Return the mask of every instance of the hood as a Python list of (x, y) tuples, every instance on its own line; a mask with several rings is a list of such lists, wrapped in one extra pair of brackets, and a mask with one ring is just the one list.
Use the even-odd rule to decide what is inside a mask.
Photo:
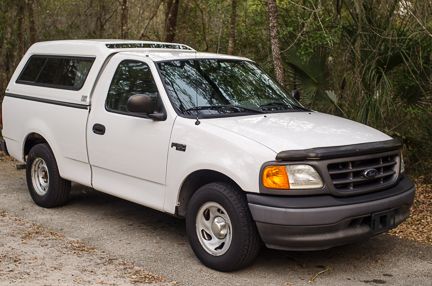
[(288, 112), (286, 113), (273, 113), (262, 115), (242, 116), (222, 118), (206, 119), (206, 123), (228, 130), (264, 145), (276, 152), (288, 150), (300, 150), (319, 147), (339, 146), (388, 140), (392, 138), (377, 130), (365, 125), (346, 119), (330, 115), (317, 112)]

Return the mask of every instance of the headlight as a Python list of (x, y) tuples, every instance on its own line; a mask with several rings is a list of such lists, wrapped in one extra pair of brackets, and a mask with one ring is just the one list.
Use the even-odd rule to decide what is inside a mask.
[(289, 179), (290, 187), (292, 189), (303, 189), (322, 188), (323, 184), (320, 176), (312, 166), (306, 165), (287, 165), (286, 167)]
[(320, 176), (317, 172), (312, 166), (308, 165), (276, 165), (274, 166), (268, 166), (264, 168), (262, 175), (262, 180), (264, 187), (272, 189), (311, 189), (324, 187)]

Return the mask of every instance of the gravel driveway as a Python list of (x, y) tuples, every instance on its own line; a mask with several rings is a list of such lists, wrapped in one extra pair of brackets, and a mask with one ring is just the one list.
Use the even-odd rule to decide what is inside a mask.
[[(187, 243), (183, 221), (162, 213), (76, 185), (73, 189), (72, 200), (67, 206), (55, 209), (42, 209), (33, 204), (26, 188), (24, 171), (15, 170), (15, 161), (0, 159), (0, 215), (0, 278), (0, 285), (25, 285), (31, 281), (33, 285), (94, 285), (98, 284), (121, 285), (155, 282), (161, 284), (192, 285), (364, 285), (432, 285), (432, 246), (409, 241), (386, 235), (381, 235), (365, 242), (324, 251), (303, 253), (263, 250), (255, 264), (247, 269), (233, 273), (220, 273), (206, 268), (198, 262)], [(42, 259), (42, 264), (38, 267), (33, 264), (32, 259)], [(74, 250), (74, 243), (86, 251)], [(20, 273), (29, 279), (19, 280)], [(36, 228), (36, 234), (32, 234), (31, 228)], [(13, 259), (15, 254), (18, 258), (18, 264)], [(48, 231), (53, 236), (42, 234)], [(50, 271), (48, 276), (43, 272)]]

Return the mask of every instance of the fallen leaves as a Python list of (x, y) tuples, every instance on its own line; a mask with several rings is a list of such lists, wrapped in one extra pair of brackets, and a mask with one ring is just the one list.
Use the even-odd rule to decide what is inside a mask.
[(79, 255), (85, 253), (93, 253), (97, 250), (95, 248), (86, 244), (81, 241), (77, 240), (68, 240), (67, 243), (68, 248), (75, 254)]
[(12, 161), (13, 159), (12, 157), (8, 156), (2, 151), (0, 151), (0, 161)]
[(416, 181), (416, 195), (415, 200), (410, 217), (406, 221), (390, 232), (391, 234), (401, 238), (412, 240), (425, 243), (432, 244), (432, 184), (424, 182), (424, 178), (418, 178)]
[(21, 236), (21, 240), (24, 242), (34, 239), (38, 238), (51, 239), (63, 239), (64, 237), (63, 235), (53, 231), (47, 229), (40, 225), (32, 223), (31, 222), (29, 226), (27, 229)]
[(135, 284), (146, 284), (164, 281), (163, 277), (152, 274), (138, 267), (131, 267), (130, 269), (126, 268), (126, 274), (130, 281)]
[(164, 277), (150, 273), (134, 263), (111, 256), (81, 240), (67, 238), (62, 234), (51, 230), (41, 225), (30, 222), (22, 218), (14, 216), (0, 209), (0, 231), (4, 236), (0, 245), (0, 277), (6, 281), (13, 282), (19, 281), (22, 285), (27, 285), (31, 279), (33, 285), (58, 285), (53, 283), (46, 283), (46, 281), (57, 281), (61, 276), (62, 285), (141, 285), (145, 284), (162, 285), (173, 285), (177, 283), (167, 281)]

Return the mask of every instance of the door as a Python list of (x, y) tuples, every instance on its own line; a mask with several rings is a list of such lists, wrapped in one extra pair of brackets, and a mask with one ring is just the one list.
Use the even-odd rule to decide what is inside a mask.
[(93, 96), (87, 131), (89, 160), (92, 168), (92, 182), (95, 189), (147, 206), (161, 210), (163, 209), (167, 158), (171, 131), (175, 119), (169, 115), (165, 121), (155, 121), (145, 116), (129, 112), (127, 108), (127, 101), (130, 96), (143, 94), (150, 95), (154, 98), (160, 111), (164, 111), (164, 105), (159, 93), (163, 90), (162, 84), (157, 76), (157, 71), (153, 63), (142, 58), (118, 54), (113, 57), (99, 80)]

